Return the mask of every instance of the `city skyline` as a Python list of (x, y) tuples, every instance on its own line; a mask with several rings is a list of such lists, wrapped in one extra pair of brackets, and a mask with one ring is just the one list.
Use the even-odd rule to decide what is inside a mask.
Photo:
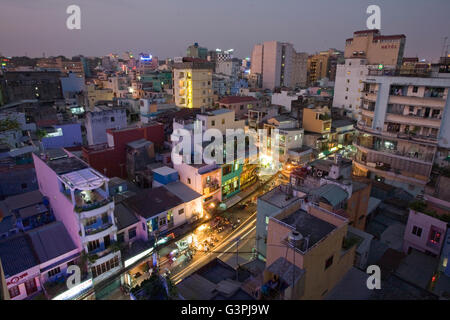
[[(69, 1), (41, 0), (31, 4), (26, 1), (5, 0), (0, 15), (0, 28), (9, 31), (0, 34), (0, 52), (7, 56), (23, 56), (38, 57), (63, 55), (69, 57), (81, 54), (85, 56), (102, 56), (111, 53), (120, 53), (130, 50), (135, 53), (149, 52), (160, 58), (183, 56), (187, 47), (194, 42), (211, 50), (233, 48), (237, 57), (249, 57), (254, 44), (274, 40), (292, 43), (298, 52), (313, 53), (331, 48), (343, 50), (346, 39), (352, 36), (354, 31), (366, 29), (367, 9), (372, 1), (361, 1), (356, 4), (346, 5), (349, 1), (337, 3), (325, 0), (314, 2), (308, 1), (299, 9), (298, 2), (289, 0), (280, 5), (264, 1), (246, 1), (237, 5), (234, 1), (223, 3), (195, 0), (190, 2), (170, 1), (158, 4), (156, 13), (152, 10), (156, 7), (150, 3), (138, 0), (128, 1), (126, 5), (118, 1)], [(435, 6), (431, 7), (425, 2), (400, 0), (394, 3), (387, 1), (378, 1), (381, 11), (381, 33), (386, 34), (405, 34), (407, 38), (405, 55), (436, 62), (441, 54), (446, 33), (450, 26), (446, 13), (450, 8), (450, 2), (443, 0), (434, 0)], [(71, 3), (81, 7), (81, 30), (70, 30), (66, 28), (66, 9)], [(424, 11), (434, 18), (427, 22), (427, 28), (423, 28), (423, 24), (417, 24), (417, 19), (421, 19)], [(404, 15), (404, 7), (408, 5), (408, 15)], [(280, 24), (274, 21), (285, 21)]]

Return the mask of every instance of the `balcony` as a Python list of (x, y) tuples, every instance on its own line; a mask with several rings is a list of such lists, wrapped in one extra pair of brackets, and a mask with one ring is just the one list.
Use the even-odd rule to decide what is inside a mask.
[(427, 68), (429, 69), (413, 70), (408, 70), (394, 69), (396, 70), (388, 69), (384, 69), (380, 70), (376, 69), (369, 70), (368, 75), (371, 76), (385, 76), (406, 77), (423, 77), (428, 78), (432, 76), (432, 72), (431, 68)]
[(429, 179), (427, 176), (416, 174), (413, 172), (407, 170), (393, 169), (389, 164), (385, 164), (381, 165), (376, 163), (363, 160), (355, 156), (354, 161), (355, 166), (366, 171), (370, 171), (375, 174), (383, 176), (390, 180), (401, 181), (405, 182), (409, 184), (421, 185), (422, 186), (426, 185)]
[(103, 195), (103, 194), (96, 190), (87, 190), (79, 192), (75, 192), (75, 211), (78, 212), (90, 211), (104, 206), (113, 201), (112, 197), (107, 197)]
[(218, 182), (217, 181), (213, 181), (209, 183), (205, 183), (204, 186), (203, 191), (204, 195), (206, 195), (214, 192), (220, 189), (220, 186)]
[(382, 146), (382, 143), (376, 144), (372, 142), (368, 141), (364, 141), (363, 139), (357, 138), (354, 144), (356, 147), (360, 147), (382, 153), (387, 153), (395, 156), (409, 158), (407, 159), (417, 160), (430, 163), (433, 162), (434, 157), (434, 153), (430, 152), (429, 153), (415, 152), (406, 152), (394, 149), (387, 148)]
[(107, 219), (107, 221), (102, 221), (104, 220), (98, 219), (101, 220), (96, 223), (88, 226), (85, 226), (85, 235), (93, 235), (108, 229), (113, 226), (113, 223), (109, 220), (111, 219)]

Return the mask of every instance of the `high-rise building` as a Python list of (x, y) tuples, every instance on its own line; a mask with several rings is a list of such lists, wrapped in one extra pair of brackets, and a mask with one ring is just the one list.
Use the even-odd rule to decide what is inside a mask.
[(406, 38), (404, 35), (393, 35), (381, 36), (378, 30), (355, 31), (354, 37), (346, 40), (345, 54), (345, 64), (338, 64), (336, 70), (336, 77), (333, 104), (333, 107), (344, 109), (344, 114), (354, 119), (359, 119), (360, 115), (359, 111), (362, 97), (363, 83), (370, 70), (379, 68), (386, 69), (394, 69), (400, 67), (402, 62), (404, 49)]
[(187, 57), (203, 59), (206, 60), (207, 58), (208, 53), (208, 49), (203, 47), (200, 47), (198, 43), (193, 43), (195, 44), (191, 45), (187, 48), (186, 55)]
[(214, 65), (204, 60), (188, 58), (183, 58), (183, 62), (175, 63), (173, 67), (173, 83), (175, 104), (179, 107), (186, 108), (198, 108), (210, 106), (213, 102), (212, 79), (212, 74)]
[(401, 70), (371, 70), (364, 81), (363, 98), (361, 108), (361, 118), (357, 126), (358, 136), (356, 141), (357, 153), (354, 160), (354, 175), (365, 176), (397, 186), (402, 187), (413, 194), (421, 193), (429, 180), (433, 165), (440, 162), (448, 156), (450, 145), (450, 101), (449, 97), (450, 79), (449, 73), (440, 73), (438, 64), (430, 69), (404, 75)]
[(343, 59), (343, 53), (335, 49), (331, 49), (318, 53), (309, 57), (307, 62), (308, 78), (308, 84), (312, 85), (317, 82), (324, 78), (334, 81), (336, 74), (336, 67), (337, 63)]
[(272, 90), (277, 87), (288, 87), (305, 86), (306, 82), (306, 68), (307, 54), (303, 53), (297, 53), (291, 43), (283, 43), (276, 41), (271, 41), (255, 45), (252, 52), (251, 62), (251, 74), (259, 74), (262, 79), (261, 83), (263, 88)]

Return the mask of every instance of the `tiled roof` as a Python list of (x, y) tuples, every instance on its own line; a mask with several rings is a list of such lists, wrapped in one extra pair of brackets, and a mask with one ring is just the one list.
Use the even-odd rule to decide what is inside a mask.
[(39, 262), (33, 251), (31, 243), (24, 234), (20, 234), (15, 236), (8, 238), (0, 242), (0, 256), (6, 279), (22, 272), (39, 264)]

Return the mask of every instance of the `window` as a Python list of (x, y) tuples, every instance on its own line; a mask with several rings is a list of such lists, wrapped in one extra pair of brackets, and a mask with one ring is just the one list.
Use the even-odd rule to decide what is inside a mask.
[(166, 225), (166, 217), (163, 217), (159, 218), (159, 225), (162, 226)]
[(117, 235), (117, 239), (118, 243), (123, 243), (125, 240), (123, 231), (122, 233), (118, 233)]
[(115, 122), (115, 118), (113, 117), (112, 116), (110, 120), (112, 121), (110, 122)]
[(211, 126), (215, 126), (215, 120), (212, 120), (211, 122)]
[(412, 232), (412, 234), (416, 235), (417, 237), (421, 237), (422, 230), (423, 229), (416, 226), (414, 226)]
[(178, 213), (179, 215), (184, 214), (184, 208), (180, 209), (179, 209)]
[(439, 244), (440, 242), (441, 236), (441, 232), (440, 232), (436, 230), (432, 230), (430, 234), (430, 242), (432, 242), (434, 244)]
[(21, 186), (22, 189), (26, 189), (27, 188), (27, 184), (26, 183), (22, 183)]
[(116, 256), (112, 259), (111, 259), (104, 263), (91, 268), (91, 273), (92, 271), (93, 278), (95, 278), (108, 271), (111, 269), (112, 269), (119, 266), (119, 261), (117, 256)]
[(325, 270), (327, 269), (332, 265), (333, 261), (333, 256), (332, 256), (326, 260), (325, 266)]
[(413, 93), (417, 93), (418, 92), (418, 88), (419, 87), (415, 86), (413, 88)]
[(129, 239), (132, 239), (136, 237), (136, 227), (133, 228), (128, 231)]
[(49, 271), (48, 272), (48, 276), (49, 278), (54, 276), (60, 273), (61, 272), (60, 267), (57, 267)]
[(20, 295), (20, 291), (19, 286), (14, 286), (9, 289), (9, 292), (10, 298), (13, 298), (19, 295)]
[(34, 278), (31, 279), (25, 282), (25, 286), (27, 294), (28, 295), (29, 295), (37, 291), (37, 288), (36, 283)]
[(93, 241), (88, 242), (88, 251), (90, 252), (100, 247), (100, 243), (98, 239)]
[(188, 178), (187, 179), (188, 184), (191, 184), (191, 180), (192, 179)]
[(222, 124), (225, 124), (225, 119), (222, 119)]

